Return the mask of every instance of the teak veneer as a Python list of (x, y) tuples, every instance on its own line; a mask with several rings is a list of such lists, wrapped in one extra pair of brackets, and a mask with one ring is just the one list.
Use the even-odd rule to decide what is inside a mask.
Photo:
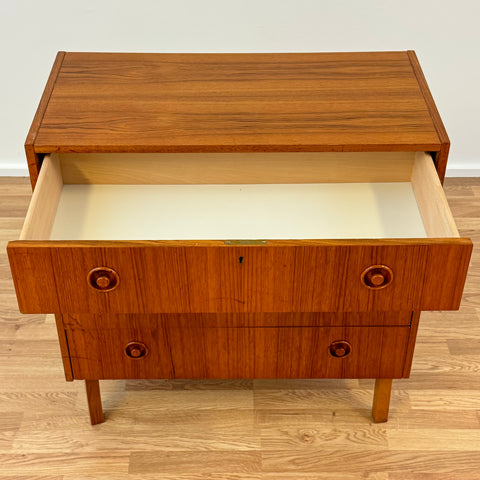
[(275, 54), (131, 54), (59, 52), (25, 144), (34, 193), (20, 238), (7, 246), (20, 310), (25, 313), (55, 313), (66, 380), (85, 379), (92, 424), (103, 421), (98, 380), (140, 378), (375, 378), (373, 421), (387, 421), (392, 379), (409, 376), (421, 310), (458, 309), (472, 248), (470, 239), (460, 238), (441, 186), (450, 144), (414, 52)]

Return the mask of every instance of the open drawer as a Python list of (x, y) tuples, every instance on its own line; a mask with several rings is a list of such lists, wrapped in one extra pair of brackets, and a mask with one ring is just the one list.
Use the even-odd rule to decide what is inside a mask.
[(391, 153), (153, 154), (64, 154), (45, 157), (20, 239), (9, 243), (8, 252), (20, 309), (23, 313), (87, 313), (344, 312), (458, 309), (472, 247), (470, 239), (460, 238), (430, 156), (422, 152)]

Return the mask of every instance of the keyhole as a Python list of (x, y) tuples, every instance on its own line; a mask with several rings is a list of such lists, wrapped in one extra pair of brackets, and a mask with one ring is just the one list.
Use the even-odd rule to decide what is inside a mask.
[(242, 256), (240, 256), (239, 259), (238, 258), (240, 264), (244, 263), (243, 262), (244, 257)]

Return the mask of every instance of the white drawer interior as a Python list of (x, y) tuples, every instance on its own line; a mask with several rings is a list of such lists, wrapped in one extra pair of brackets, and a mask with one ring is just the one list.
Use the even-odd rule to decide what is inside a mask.
[(203, 155), (197, 158), (193, 155), (137, 154), (135, 160), (123, 154), (46, 156), (22, 234), (22, 239), (65, 240), (218, 240), (241, 239), (321, 239), (454, 237), (458, 234), (430, 156), (423, 153), (393, 154), (264, 154), (260, 157), (221, 154)]
[(67, 185), (63, 187), (50, 239), (59, 240), (142, 240), (302, 239), (377, 238), (427, 237), (410, 182), (393, 183), (362, 183), (209, 185)]

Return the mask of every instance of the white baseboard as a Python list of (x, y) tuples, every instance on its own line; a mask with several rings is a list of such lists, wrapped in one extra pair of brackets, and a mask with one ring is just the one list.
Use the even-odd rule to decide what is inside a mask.
[(17, 164), (5, 164), (7, 165), (2, 165), (0, 168), (0, 176), (9, 177), (28, 177), (29, 175), (28, 169), (26, 165), (24, 166), (20, 166)]
[(446, 175), (446, 177), (480, 177), (480, 168), (447, 168)]

